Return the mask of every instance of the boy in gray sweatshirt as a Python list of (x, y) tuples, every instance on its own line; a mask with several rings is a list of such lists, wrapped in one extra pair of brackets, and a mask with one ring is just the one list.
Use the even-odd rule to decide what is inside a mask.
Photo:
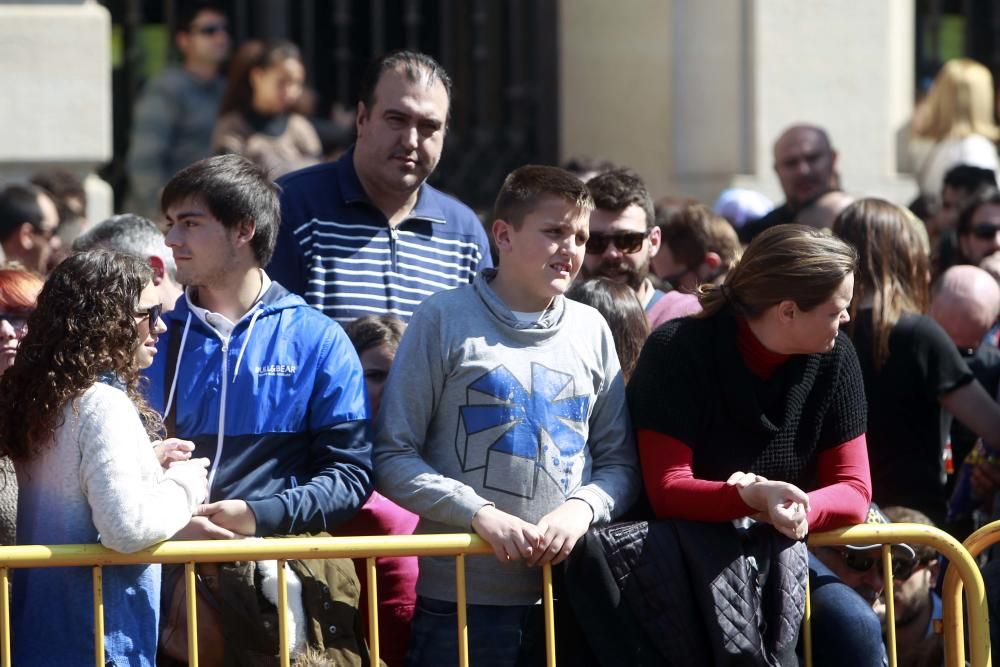
[[(471, 557), (466, 561), (471, 664), (514, 665), (521, 646), (533, 643), (540, 629), (541, 564), (562, 562), (591, 525), (607, 523), (628, 508), (640, 490), (640, 475), (625, 404), (624, 383), (610, 331), (598, 311), (563, 297), (582, 264), (593, 202), (584, 184), (569, 173), (553, 167), (524, 166), (509, 174), (496, 200), (492, 233), (500, 256), (499, 269), (483, 271), (471, 285), (432, 295), (417, 309), (402, 340), (382, 398), (374, 452), (377, 486), (385, 495), (421, 517), (417, 533), (475, 532), (492, 545), (497, 558)], [(407, 665), (445, 665), (457, 662), (454, 558), (422, 557), (417, 588), (418, 595)]]

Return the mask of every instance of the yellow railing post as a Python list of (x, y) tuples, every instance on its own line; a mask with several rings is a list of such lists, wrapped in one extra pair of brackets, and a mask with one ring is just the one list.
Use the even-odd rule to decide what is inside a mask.
[(197, 620), (196, 569), (194, 562), (187, 562), (185, 566), (185, 589), (187, 612), (188, 640), (188, 657), (190, 667), (198, 667), (198, 643)]
[(104, 624), (103, 585), (102, 571), (102, 567), (98, 565), (93, 567), (93, 603), (94, 625), (95, 659), (95, 663), (97, 667), (105, 667)]
[(280, 663), (281, 667), (290, 667), (290, 657), (288, 647), (288, 609), (287, 578), (285, 570), (285, 560), (277, 560), (278, 576), (277, 575), (278, 597), (279, 649)]
[(546, 563), (543, 568), (543, 599), (545, 646), (547, 667), (555, 667), (556, 663), (555, 628), (554, 621), (554, 598), (553, 593), (552, 570), (550, 563)]
[(465, 558), (463, 554), (456, 556), (456, 594), (458, 645), (459, 667), (468, 667), (469, 662), (468, 649), (468, 637), (465, 570)]
[(9, 598), (9, 572), (8, 568), (4, 567), (0, 569), (0, 654), (0, 664), (3, 667), (11, 667), (10, 615)]
[(891, 544), (882, 544), (882, 561), (884, 585), (884, 596), (886, 608), (886, 620), (885, 624), (887, 635), (886, 647), (889, 667), (897, 667), (897, 652), (895, 626), (894, 591), (894, 584), (891, 548)]
[(378, 596), (376, 557), (368, 557), (366, 561), (367, 585), (368, 616), (370, 640), (370, 660), (372, 665), (379, 665), (380, 659), (380, 651), (378, 621)]
[(811, 597), (809, 576), (807, 572), (807, 579), (805, 589), (805, 601), (803, 623), (803, 636), (805, 659), (805, 667), (813, 667), (813, 662), (811, 624)]

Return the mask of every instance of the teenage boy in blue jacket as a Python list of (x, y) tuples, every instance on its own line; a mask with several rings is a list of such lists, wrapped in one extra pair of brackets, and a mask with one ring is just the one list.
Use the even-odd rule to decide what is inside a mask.
[(371, 452), (362, 368), (341, 327), (269, 278), (263, 270), (273, 252), (280, 217), (276, 187), (265, 172), (240, 156), (227, 155), (202, 160), (178, 172), (162, 192), (162, 207), (169, 227), (165, 239), (177, 263), (177, 278), (187, 289), (171, 313), (163, 315), (169, 330), (160, 337), (153, 366), (148, 370), (150, 403), (165, 414), (167, 424), (177, 423), (174, 435), (195, 442), (197, 456), (210, 458), (209, 499), (181, 536), (195, 538), (314, 533), (333, 530), (361, 507), (372, 490)]

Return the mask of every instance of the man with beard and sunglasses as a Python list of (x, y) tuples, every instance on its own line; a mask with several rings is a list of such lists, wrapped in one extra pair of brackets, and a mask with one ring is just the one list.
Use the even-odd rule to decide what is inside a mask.
[(290, 173), (280, 178), (282, 222), (273, 259), (267, 270), (276, 280), (342, 325), (363, 315), (390, 315), (407, 322), (417, 306), (430, 294), (472, 282), (478, 272), (493, 265), (483, 225), (469, 207), (425, 183), (437, 165), (444, 145), (451, 97), (451, 81), (446, 71), (430, 56), (412, 51), (395, 51), (374, 61), (363, 78), (357, 110), (357, 141), (339, 160)]
[[(814, 666), (860, 664), (861, 659), (882, 653), (883, 664), (887, 664), (884, 645), (874, 640), (880, 633), (870, 631), (872, 627), (881, 624), (885, 611), (883, 595), (885, 584), (882, 568), (882, 544), (810, 547), (810, 576), (813, 637), (850, 637), (851, 641), (828, 642), (819, 645), (814, 641), (813, 650)], [(898, 580), (906, 579), (913, 571), (916, 556), (913, 548), (905, 544), (893, 544), (893, 575)], [(866, 524), (888, 524), (892, 521), (872, 502), (866, 517)], [(832, 627), (834, 623), (844, 626), (849, 618), (852, 627)]]
[(619, 169), (599, 175), (586, 183), (595, 202), (595, 208), (590, 217), (590, 234), (581, 271), (583, 279), (601, 277), (626, 284), (634, 290), (646, 313), (651, 330), (668, 320), (699, 312), (701, 308), (696, 297), (676, 291), (665, 292), (655, 287), (649, 278), (651, 258), (657, 254), (661, 245), (661, 230), (656, 227), (653, 202), (643, 182), (636, 173), (628, 169)]

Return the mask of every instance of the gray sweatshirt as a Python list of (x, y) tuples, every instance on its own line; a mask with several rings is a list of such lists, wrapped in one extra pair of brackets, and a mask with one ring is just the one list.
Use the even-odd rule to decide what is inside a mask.
[[(430, 296), (415, 312), (400, 345), (381, 401), (374, 452), (377, 486), (383, 494), (421, 517), (417, 533), (469, 532), (474, 514), (487, 503), (533, 524), (571, 497), (584, 501), (593, 509), (594, 525), (608, 522), (629, 507), (641, 488), (638, 462), (627, 413), (623, 380), (611, 334), (600, 313), (588, 306), (559, 297), (537, 323), (521, 323), (487, 284), (495, 272), (487, 269), (473, 284)], [(518, 563), (501, 564), (491, 555), (466, 559), (468, 601), (475, 604), (520, 605), (537, 602), (541, 591), (541, 570)], [(454, 558), (422, 557), (417, 593), (438, 600), (455, 601)]]

